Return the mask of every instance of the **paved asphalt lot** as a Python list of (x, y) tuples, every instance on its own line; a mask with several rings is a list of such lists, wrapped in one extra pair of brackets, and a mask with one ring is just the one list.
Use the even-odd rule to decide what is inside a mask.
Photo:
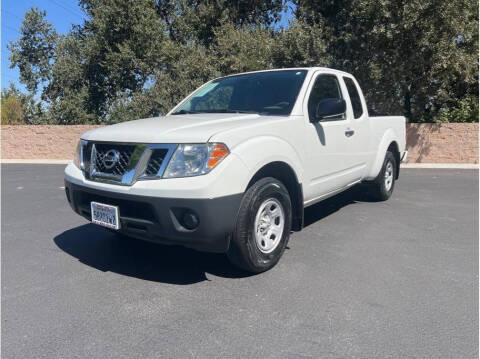
[(181, 248), (161, 246), (140, 241), (120, 239), (108, 231), (91, 224), (72, 212), (64, 198), (62, 165), (4, 165), (2, 170), (2, 358), (473, 358), (478, 357), (478, 177), (477, 170), (403, 170), (392, 199), (383, 203), (364, 202), (358, 190), (353, 190), (308, 209), (305, 231), (293, 235), (288, 249), (277, 267), (262, 275), (248, 276), (232, 268), (222, 255), (205, 254)]

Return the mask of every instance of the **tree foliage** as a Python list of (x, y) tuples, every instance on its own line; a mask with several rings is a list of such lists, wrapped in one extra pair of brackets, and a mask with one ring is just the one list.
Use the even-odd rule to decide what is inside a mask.
[(304, 0), (298, 1), (297, 16), (311, 24), (322, 23), (330, 37), (328, 53), (332, 55), (334, 67), (354, 73), (358, 78), (364, 89), (369, 103), (379, 111), (387, 113), (393, 112), (402, 113), (412, 121), (429, 120), (444, 107), (453, 105), (466, 96), (475, 96), (478, 92), (478, 19), (477, 14), (478, 2), (473, 0), (448, 1), (444, 0), (404, 0), (400, 1), (380, 0)]
[(27, 94), (23, 93), (12, 84), (8, 88), (4, 88), (1, 93), (1, 102), (2, 124), (42, 124), (47, 122), (41, 103), (34, 100), (34, 96), (31, 94)]
[(477, 122), (479, 118), (479, 106), (478, 99), (473, 97), (466, 97), (468, 98), (460, 99), (454, 108), (442, 108), (433, 118), (434, 122), (440, 123), (445, 122)]
[(23, 124), (23, 112), (22, 105), (20, 100), (17, 96), (13, 95), (5, 96), (5, 98), (2, 94), (1, 105), (2, 108), (1, 113), (1, 124), (6, 125)]
[[(26, 12), (19, 40), (10, 44), (12, 66), (18, 66), (21, 77), (29, 92), (28, 112), (23, 121), (32, 121), (30, 116), (36, 113), (37, 121), (64, 124), (91, 123), (110, 123), (164, 114), (187, 94), (209, 79), (231, 73), (279, 67), (328, 66), (351, 72), (359, 79), (370, 107), (378, 112), (405, 115), (412, 121), (475, 121), (478, 90), (478, 22), (476, 1), (470, 0), (404, 0), (400, 1), (378, 0), (297, 0), (295, 14), (287, 27), (281, 27), (278, 23), (286, 4), (281, 0), (80, 0), (79, 5), (86, 15), (85, 22), (73, 27), (68, 34), (59, 36), (45, 18), (45, 13), (34, 8)], [(41, 101), (32, 106), (33, 95), (41, 89)]]
[(52, 63), (55, 56), (55, 46), (58, 36), (52, 25), (47, 22), (45, 18), (47, 12), (38, 10), (37, 8), (33, 8), (26, 12), (20, 32), (21, 35), (19, 40), (9, 44), (8, 48), (11, 52), (10, 62), (12, 68), (18, 66), (20, 73), (20, 81), (25, 84), (28, 90), (35, 93), (42, 82), (50, 80), (51, 76)]

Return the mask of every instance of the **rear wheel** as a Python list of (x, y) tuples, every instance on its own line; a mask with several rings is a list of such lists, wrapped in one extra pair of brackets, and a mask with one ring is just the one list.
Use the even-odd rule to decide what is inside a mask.
[(375, 180), (368, 182), (369, 188), (369, 192), (371, 196), (374, 200), (380, 201), (384, 201), (390, 198), (391, 194), (392, 195), (395, 184), (396, 172), (396, 162), (395, 157), (391, 151), (387, 151), (381, 170)]
[(227, 256), (234, 265), (244, 270), (255, 273), (263, 272), (273, 267), (279, 260), (283, 253), (289, 238), (292, 218), (291, 211), (291, 201), (288, 191), (282, 183), (272, 177), (267, 177), (258, 181), (248, 189), (243, 198), (240, 207), (235, 230)]

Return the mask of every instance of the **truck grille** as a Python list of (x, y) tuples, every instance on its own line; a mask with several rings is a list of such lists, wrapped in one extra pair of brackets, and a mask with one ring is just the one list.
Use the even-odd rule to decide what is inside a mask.
[(165, 157), (168, 151), (167, 149), (155, 149), (157, 150), (153, 150), (149, 160), (145, 171), (145, 175), (149, 176), (153, 176), (157, 175), (161, 167)]
[(138, 180), (143, 179), (154, 179), (161, 178), (168, 162), (177, 146), (173, 144), (133, 144), (98, 142), (89, 142), (85, 147), (84, 151), (85, 173), (86, 178), (93, 181), (111, 183), (125, 185), (131, 185)]
[(94, 164), (95, 170), (99, 172), (122, 176), (129, 170), (129, 166), (132, 155), (136, 146), (128, 145), (96, 144), (94, 154)]

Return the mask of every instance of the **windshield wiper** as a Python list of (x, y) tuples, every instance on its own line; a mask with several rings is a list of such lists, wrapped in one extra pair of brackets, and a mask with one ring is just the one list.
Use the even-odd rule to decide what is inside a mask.
[(172, 115), (191, 114), (212, 113), (229, 113), (250, 114), (259, 114), (259, 112), (255, 111), (242, 110), (230, 109), (219, 109), (205, 110), (199, 111), (183, 110), (183, 109), (176, 112), (172, 113)]
[(243, 110), (231, 109), (215, 109), (211, 110), (206, 110), (201, 112), (210, 113), (239, 113), (244, 114), (242, 113), (249, 114), (260, 114), (256, 111)]
[(172, 115), (191, 114), (197, 114), (201, 112), (186, 110), (181, 109), (183, 110), (180, 110), (176, 112), (172, 113)]

